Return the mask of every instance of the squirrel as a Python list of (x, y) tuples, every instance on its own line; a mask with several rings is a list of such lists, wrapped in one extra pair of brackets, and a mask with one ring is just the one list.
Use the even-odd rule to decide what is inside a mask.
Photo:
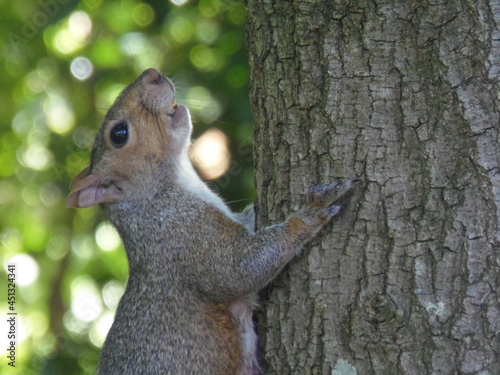
[(233, 213), (218, 195), (211, 191), (195, 172), (188, 155), (192, 129), (190, 114), (185, 106), (175, 104), (173, 82), (155, 69), (151, 68), (146, 70), (120, 94), (108, 112), (93, 145), (90, 164), (73, 179), (66, 202), (67, 207), (79, 208), (100, 205), (121, 236), (129, 263), (129, 276), (126, 288), (117, 308), (115, 318), (102, 348), (98, 368), (99, 375), (158, 374), (230, 374), (251, 375), (260, 374), (256, 353), (257, 340), (252, 318), (257, 292), (272, 280), (288, 262), (300, 253), (304, 246), (342, 207), (333, 203), (351, 189), (357, 179), (313, 187), (308, 190), (306, 206), (283, 223), (254, 231), (254, 216), (252, 207), (241, 213)]

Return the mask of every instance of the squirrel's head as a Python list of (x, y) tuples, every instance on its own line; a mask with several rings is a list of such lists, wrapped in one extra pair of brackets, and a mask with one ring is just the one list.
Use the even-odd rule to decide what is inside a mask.
[(71, 191), (66, 201), (67, 207), (86, 207), (98, 204), (115, 202), (126, 199), (132, 199), (139, 194), (148, 194), (148, 189), (155, 184), (160, 166), (174, 163), (187, 154), (192, 127), (189, 113), (186, 107), (176, 105), (174, 98), (175, 89), (171, 81), (155, 69), (148, 69), (135, 81), (122, 92), (108, 112), (101, 128), (94, 142), (90, 166), (81, 171), (73, 180), (70, 187)]

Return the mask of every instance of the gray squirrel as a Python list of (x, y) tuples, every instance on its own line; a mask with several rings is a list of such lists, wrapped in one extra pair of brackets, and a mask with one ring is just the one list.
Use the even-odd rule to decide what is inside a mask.
[(188, 157), (192, 125), (188, 108), (175, 104), (173, 83), (156, 69), (147, 69), (141, 76), (123, 91), (107, 114), (93, 145), (90, 165), (73, 179), (66, 203), (68, 207), (85, 207), (100, 205), (121, 236), (128, 258), (130, 273), (126, 289), (117, 308), (115, 319), (103, 346), (98, 368), (99, 375), (160, 374), (227, 374), (253, 375), (261, 373), (256, 358), (256, 339), (252, 318), (257, 292), (273, 279), (286, 264), (301, 252), (303, 246), (342, 208), (332, 203), (350, 190), (356, 179), (309, 188), (307, 195), (308, 205), (282, 223), (254, 231), (252, 210), (234, 214), (198, 177)]

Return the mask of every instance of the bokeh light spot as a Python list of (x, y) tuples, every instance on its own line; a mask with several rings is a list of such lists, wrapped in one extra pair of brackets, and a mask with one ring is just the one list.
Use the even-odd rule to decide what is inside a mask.
[(76, 42), (73, 35), (69, 29), (63, 28), (57, 33), (54, 40), (55, 48), (60, 52), (64, 54), (70, 54), (79, 49), (79, 43)]
[(134, 22), (138, 25), (142, 27), (148, 26), (154, 19), (154, 15), (155, 17), (154, 11), (150, 5), (146, 4), (142, 3), (144, 4), (139, 4), (135, 7), (133, 11), (133, 16)]
[(43, 105), (44, 113), (45, 114), (48, 127), (55, 133), (62, 135), (66, 134), (73, 129), (75, 122), (75, 117), (70, 104), (67, 100), (60, 95), (56, 94), (50, 94), (45, 100)]
[(213, 122), (220, 116), (222, 111), (221, 104), (211, 94), (209, 90), (204, 87), (200, 86), (196, 86), (189, 89), (186, 93), (186, 101), (188, 106), (191, 110), (195, 116), (205, 123), (209, 124)]
[(2, 247), (2, 251), (4, 254), (7, 250), (10, 253), (16, 253), (21, 251), (23, 241), (22, 236), (19, 230), (15, 228), (5, 228), (0, 234), (0, 243)]
[(138, 55), (144, 52), (145, 48), (147, 44), (147, 40), (146, 36), (142, 33), (138, 32), (131, 32), (124, 35), (120, 38), (120, 49), (124, 54), (129, 56)]
[(197, 45), (192, 48), (189, 55), (191, 61), (195, 67), (201, 70), (210, 70), (212, 66), (213, 66), (215, 62), (215, 57), (216, 59), (214, 52), (210, 48), (205, 45)]
[(50, 206), (54, 204), (62, 197), (62, 193), (59, 187), (54, 183), (46, 183), (40, 187), (39, 192), (41, 202), (47, 206)]
[(74, 254), (82, 260), (88, 260), (92, 258), (96, 255), (95, 252), (95, 246), (90, 235), (75, 235), (71, 241), (71, 248)]
[(210, 18), (216, 16), (220, 10), (223, 4), (223, 3), (219, 1), (207, 0), (200, 0), (198, 6), (198, 8), (201, 14), (205, 17)]
[(119, 301), (123, 294), (125, 289), (123, 284), (116, 280), (112, 280), (105, 284), (102, 290), (102, 295), (105, 305), (109, 308), (113, 310), (117, 308)]
[(76, 58), (71, 62), (70, 66), (70, 70), (73, 76), (79, 80), (84, 80), (88, 79), (91, 75), (93, 71), (93, 66), (90, 60), (82, 56)]
[(69, 29), (75, 38), (82, 40), (86, 39), (90, 34), (92, 30), (92, 22), (90, 18), (86, 12), (82, 11), (75, 11), (69, 18), (68, 23)]
[(178, 6), (181, 6), (187, 3), (188, 0), (170, 0), (171, 3)]
[(16, 264), (16, 283), (22, 286), (26, 286), (32, 284), (38, 278), (39, 272), (39, 268), (38, 264), (34, 258), (29, 255), (25, 254), (17, 254), (8, 260), (4, 266), (4, 268), (9, 264)]
[(89, 333), (89, 338), (92, 343), (97, 347), (102, 347), (102, 346), (114, 320), (114, 312), (108, 310), (104, 312), (95, 320)]
[(245, 21), (246, 8), (244, 4), (242, 3), (232, 3), (231, 6), (230, 10), (227, 12), (227, 16), (229, 20), (233, 23), (237, 25), (242, 25)]
[(230, 153), (228, 147), (228, 139), (226, 135), (219, 130), (211, 129), (204, 133), (197, 139), (194, 141), (190, 151), (190, 157), (202, 177), (208, 180), (212, 180), (217, 178), (224, 174), (228, 170), (230, 163)]
[(49, 169), (53, 162), (53, 156), (51, 152), (44, 146), (39, 144), (34, 144), (27, 147), (22, 154), (22, 162), (28, 167), (34, 170), (40, 171)]
[(86, 42), (92, 31), (92, 22), (88, 14), (82, 11), (75, 11), (69, 18), (63, 27), (60, 28), (54, 36), (53, 41), (55, 47), (58, 52), (65, 54), (70, 54), (80, 49), (86, 45)]
[(177, 42), (182, 44), (188, 42), (192, 37), (194, 33), (194, 28), (193, 24), (190, 19), (186, 17), (179, 16), (174, 18), (169, 27), (169, 31), (172, 38)]
[(96, 319), (100, 314), (103, 308), (99, 293), (93, 281), (87, 277), (77, 277), (72, 283), (71, 288), (72, 301), (71, 304), (71, 312), (76, 318), (84, 322), (90, 322)]
[(110, 251), (116, 249), (120, 245), (121, 241), (119, 235), (115, 229), (110, 223), (106, 222), (102, 222), (98, 227), (96, 231), (95, 236), (96, 242), (99, 247), (100, 248), (105, 251)]
[(207, 20), (198, 23), (196, 29), (196, 33), (199, 40), (204, 43), (209, 44), (214, 43), (217, 39), (220, 33), (219, 26), (217, 23)]

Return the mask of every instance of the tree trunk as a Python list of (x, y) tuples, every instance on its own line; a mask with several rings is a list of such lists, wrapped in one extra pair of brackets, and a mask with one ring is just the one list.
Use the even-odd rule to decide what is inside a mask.
[(294, 260), (268, 289), (258, 324), (265, 369), (268, 374), (417, 374), (500, 374), (500, 148), (499, 144), (500, 72), (500, 3), (496, 0), (430, 1), (248, 0), (247, 34), (251, 74), (251, 99), (255, 128), (255, 161), (259, 226), (277, 223), (301, 206), (308, 186), (356, 176), (362, 180), (342, 214), (331, 223), (298, 259)]

